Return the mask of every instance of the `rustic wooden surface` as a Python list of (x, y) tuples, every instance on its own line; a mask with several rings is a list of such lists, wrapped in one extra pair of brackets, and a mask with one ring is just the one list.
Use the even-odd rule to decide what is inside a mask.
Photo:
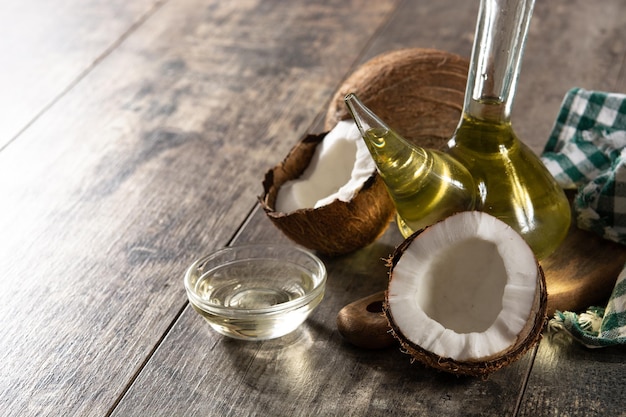
[[(590, 351), (575, 344), (544, 339), (536, 350), (486, 380), (451, 377), (413, 364), (395, 348), (371, 352), (351, 346), (336, 331), (335, 316), (344, 305), (385, 287), (384, 257), (399, 243), (399, 234), (392, 228), (376, 243), (347, 256), (325, 260), (330, 272), (326, 298), (303, 327), (285, 338), (252, 344), (217, 336), (188, 306), (182, 285), (182, 271), (197, 256), (232, 243), (285, 240), (255, 204), (264, 171), (278, 162), (302, 135), (317, 128), (335, 89), (359, 64), (380, 53), (401, 47), (431, 47), (469, 55), (478, 2), (400, 0), (311, 2), (188, 0), (79, 1), (9, 0), (0, 4), (0, 110), (0, 203), (0, 416), (110, 415), (123, 416), (366, 416), (387, 415), (599, 416), (623, 415), (625, 358), (623, 348)], [(570, 87), (626, 92), (626, 16), (623, 1), (553, 0), (536, 4), (514, 110), (514, 122), (521, 137), (539, 153), (565, 93)]]

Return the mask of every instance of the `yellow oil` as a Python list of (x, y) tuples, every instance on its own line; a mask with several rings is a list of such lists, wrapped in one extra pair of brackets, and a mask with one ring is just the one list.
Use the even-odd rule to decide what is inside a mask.
[(457, 212), (475, 209), (475, 184), (469, 172), (458, 162), (445, 153), (413, 147), (388, 128), (369, 128), (365, 133), (364, 138), (398, 212), (398, 225), (402, 234), (407, 237), (415, 231), (422, 229)]
[(538, 157), (516, 137), (510, 122), (486, 120), (464, 115), (454, 135), (449, 143), (449, 154), (462, 163), (470, 172), (476, 184), (480, 209), (501, 219), (521, 234), (539, 259), (546, 257), (558, 247), (565, 237), (569, 228), (571, 217), (570, 207), (566, 196)]

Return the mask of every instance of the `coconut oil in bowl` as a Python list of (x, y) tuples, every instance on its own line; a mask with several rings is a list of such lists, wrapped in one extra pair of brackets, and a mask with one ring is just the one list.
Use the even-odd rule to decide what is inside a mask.
[(322, 261), (310, 252), (294, 246), (269, 244), (237, 246), (226, 248), (199, 259), (188, 268), (184, 280), (187, 295), (192, 306), (217, 332), (230, 337), (247, 340), (262, 340), (275, 338), (288, 334), (300, 326), (323, 298), (326, 278), (326, 270)]

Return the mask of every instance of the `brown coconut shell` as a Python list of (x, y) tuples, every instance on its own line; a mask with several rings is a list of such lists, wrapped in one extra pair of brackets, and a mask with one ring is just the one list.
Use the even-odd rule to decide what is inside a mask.
[(315, 209), (302, 209), (289, 213), (277, 212), (274, 207), (279, 188), (287, 181), (298, 178), (310, 163), (316, 148), (323, 140), (327, 132), (317, 135), (308, 135), (296, 145), (282, 162), (267, 172), (263, 184), (263, 195), (259, 197), (259, 202), (269, 218), (288, 238), (305, 247), (329, 256), (342, 255), (363, 247), (375, 241), (387, 228), (395, 212), (395, 207), (388, 195), (383, 182), (378, 175), (374, 174), (366, 181), (362, 188), (350, 202), (336, 200), (328, 205)]
[[(410, 355), (418, 361), (429, 367), (442, 371), (458, 375), (478, 376), (485, 377), (519, 359), (540, 341), (547, 318), (547, 290), (545, 276), (540, 264), (536, 261), (539, 279), (529, 319), (512, 346), (508, 349), (486, 358), (475, 361), (461, 361), (439, 356), (426, 350), (407, 339), (395, 323), (388, 302), (388, 292), (385, 292), (385, 300), (383, 304), (383, 311), (387, 319), (392, 334), (400, 343), (404, 352)], [(390, 279), (393, 279), (393, 269), (412, 241), (429, 228), (426, 228), (413, 234), (398, 246), (389, 260), (390, 272)]]
[(422, 147), (439, 149), (443, 147), (452, 135), (462, 113), (469, 61), (455, 54), (435, 49), (411, 48), (398, 50), (382, 54), (365, 63), (347, 78), (335, 94), (326, 113), (325, 122), (326, 131), (332, 129), (338, 121), (351, 118), (343, 100), (348, 93), (355, 93), (361, 101), (398, 133), (410, 141)]

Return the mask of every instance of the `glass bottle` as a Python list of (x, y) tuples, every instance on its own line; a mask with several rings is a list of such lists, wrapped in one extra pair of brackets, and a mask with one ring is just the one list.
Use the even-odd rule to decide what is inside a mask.
[(448, 153), (463, 164), (470, 172), (476, 184), (478, 203), (481, 210), (500, 218), (520, 233), (531, 247), (538, 258), (542, 259), (555, 250), (565, 237), (569, 228), (571, 212), (566, 196), (536, 154), (517, 137), (512, 128), (510, 117), (526, 38), (535, 0), (481, 0), (461, 120), (448, 144)]
[(428, 150), (412, 145), (389, 127), (357, 98), (356, 94), (348, 94), (345, 98), (345, 102), (371, 154), (380, 175), (397, 209), (397, 222), (401, 233), (406, 237), (417, 231), (457, 212), (474, 209), (476, 200), (475, 185), (471, 175), (464, 166), (447, 154), (436, 150)]

